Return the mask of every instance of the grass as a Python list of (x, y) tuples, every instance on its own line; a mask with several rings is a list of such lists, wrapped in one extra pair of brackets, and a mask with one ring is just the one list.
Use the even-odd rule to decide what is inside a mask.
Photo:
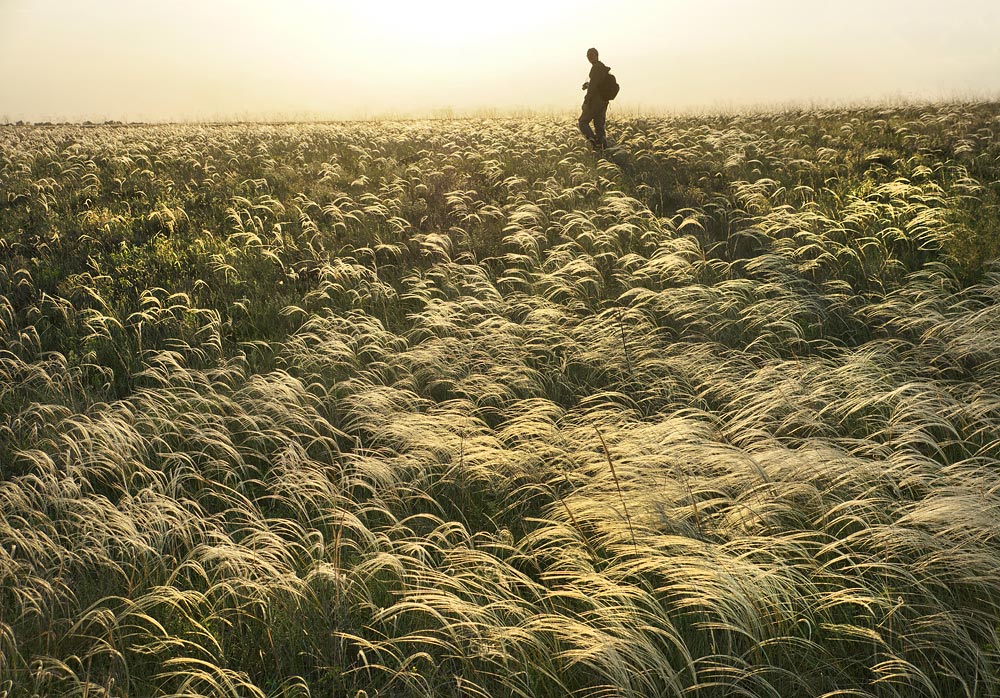
[(800, 696), (996, 696), (1000, 614), (1000, 383), (996, 196), (998, 105), (965, 104), (611, 120), (621, 151), (596, 159), (569, 123), (543, 117), (337, 124), (0, 127), (0, 692), (9, 696)]

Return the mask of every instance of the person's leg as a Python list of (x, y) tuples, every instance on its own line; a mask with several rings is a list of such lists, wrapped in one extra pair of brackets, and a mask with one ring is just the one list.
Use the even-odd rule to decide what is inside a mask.
[(607, 148), (606, 129), (606, 116), (608, 103), (604, 101), (603, 105), (596, 109), (593, 118), (594, 126), (596, 130), (596, 141), (603, 147)]
[(578, 122), (579, 128), (581, 132), (592, 145), (597, 142), (595, 134), (590, 125), (590, 121), (594, 120), (594, 116), (590, 107), (588, 104), (584, 104), (581, 115)]

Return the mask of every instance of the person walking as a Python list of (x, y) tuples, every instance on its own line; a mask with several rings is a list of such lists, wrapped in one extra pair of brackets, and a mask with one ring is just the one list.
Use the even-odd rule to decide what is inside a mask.
[(599, 54), (596, 48), (589, 48), (586, 55), (592, 66), (589, 75), (589, 80), (583, 84), (583, 88), (586, 92), (582, 107), (582, 112), (578, 122), (581, 133), (586, 137), (595, 150), (602, 150), (607, 147), (606, 130), (606, 115), (609, 101), (604, 97), (604, 88), (610, 72), (610, 68), (599, 60)]

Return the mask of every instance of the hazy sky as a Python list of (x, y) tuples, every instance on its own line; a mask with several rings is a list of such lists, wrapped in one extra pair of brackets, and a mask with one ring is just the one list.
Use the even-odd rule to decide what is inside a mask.
[(582, 98), (580, 87), (587, 75), (586, 48), (596, 46), (623, 86), (613, 109), (689, 109), (813, 102), (1000, 96), (1000, 2), (996, 0), (724, 0), (512, 0), (493, 2), (466, 0), (273, 0), (0, 0), (0, 119), (53, 120), (352, 117), (393, 112), (415, 113), (450, 107), (460, 112), (482, 108), (576, 109)]

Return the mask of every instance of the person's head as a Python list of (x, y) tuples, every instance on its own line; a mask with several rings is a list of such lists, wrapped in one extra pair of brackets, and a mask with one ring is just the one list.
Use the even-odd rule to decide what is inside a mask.
[(589, 61), (593, 64), (598, 60), (598, 52), (596, 48), (589, 48), (586, 54)]

